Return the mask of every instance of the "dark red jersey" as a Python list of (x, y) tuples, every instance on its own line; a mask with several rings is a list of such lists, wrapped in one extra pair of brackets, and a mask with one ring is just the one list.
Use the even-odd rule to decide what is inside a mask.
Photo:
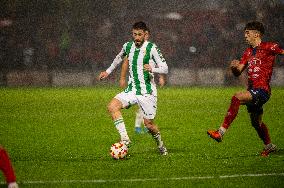
[(267, 42), (260, 42), (262, 43), (258, 46), (254, 48), (251, 47), (246, 49), (244, 53), (240, 62), (240, 63), (245, 65), (247, 66), (248, 82), (248, 87), (251, 88), (260, 88), (265, 90), (269, 92), (269, 94), (271, 90), (270, 87), (270, 82), (273, 70), (273, 66), (275, 61), (276, 55), (282, 53), (282, 49), (280, 47), (277, 43)]

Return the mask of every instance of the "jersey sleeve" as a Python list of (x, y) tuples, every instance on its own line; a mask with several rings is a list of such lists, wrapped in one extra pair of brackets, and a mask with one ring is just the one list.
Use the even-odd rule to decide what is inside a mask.
[(112, 73), (119, 64), (121, 64), (121, 63), (126, 55), (126, 47), (127, 43), (125, 43), (122, 48), (121, 50), (114, 59), (112, 63), (106, 71), (108, 74)]
[(275, 43), (274, 43), (270, 46), (270, 50), (271, 50), (273, 54), (277, 55), (278, 54), (282, 54), (283, 53), (283, 49), (281, 48), (279, 44)]
[(168, 67), (165, 59), (160, 51), (160, 50), (154, 43), (152, 50), (152, 57), (154, 62), (156, 66), (152, 68), (152, 72), (154, 73), (167, 74), (168, 72)]
[(246, 65), (248, 62), (249, 58), (251, 54), (250, 50), (248, 49), (250, 48), (246, 49), (240, 61), (240, 64)]

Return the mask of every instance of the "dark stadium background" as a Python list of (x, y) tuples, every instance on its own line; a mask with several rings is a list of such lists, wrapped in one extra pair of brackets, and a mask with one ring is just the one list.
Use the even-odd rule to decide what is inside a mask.
[[(0, 64), (0, 86), (33, 86), (96, 85), (95, 77), (98, 72), (108, 67), (125, 42), (131, 39), (131, 27), (134, 22), (143, 20), (148, 24), (151, 31), (151, 38), (161, 49), (171, 70), (169, 77), (169, 83), (173, 85), (230, 85), (238, 83), (228, 71), (228, 64), (232, 59), (239, 58), (246, 47), (243, 37), (243, 28), (246, 22), (256, 20), (263, 22), (266, 29), (265, 40), (279, 42), (283, 47), (284, 39), (284, 2), (280, 0), (183, 0), (176, 1), (150, 0), (139, 1), (118, 0), (86, 0), (82, 1), (70, 0), (32, 0), (26, 1), (10, 0), (1, 0), (0, 16), (1, 24), (0, 39), (1, 43)], [(279, 69), (275, 78), (277, 85), (284, 85), (284, 69)], [(277, 69), (283, 67), (283, 58), (278, 57), (276, 64)], [(189, 73), (184, 75), (185, 79), (181, 79), (179, 73), (183, 69)], [(115, 74), (110, 80), (115, 80)], [(70, 81), (59, 82), (65, 79)], [(72, 82), (73, 78), (78, 82)]]

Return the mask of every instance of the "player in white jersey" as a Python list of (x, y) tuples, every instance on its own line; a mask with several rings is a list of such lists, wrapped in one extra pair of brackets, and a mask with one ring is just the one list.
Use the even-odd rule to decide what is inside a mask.
[[(134, 127), (135, 125), (135, 132), (138, 134), (140, 134), (144, 132), (148, 132), (148, 131), (147, 127), (145, 127), (143, 119), (143, 111), (140, 109), (142, 108), (138, 108), (136, 112), (135, 122)], [(120, 77), (119, 84), (121, 88), (126, 88), (128, 84), (126, 78), (129, 65), (129, 63), (127, 57), (125, 57), (122, 64), (121, 72)], [(159, 74), (158, 82), (161, 88), (162, 87), (166, 84), (166, 79), (164, 74)], [(145, 39), (146, 41), (149, 39), (150, 35), (150, 31), (146, 31)], [(155, 63), (153, 62), (149, 62), (149, 64), (155, 66)], [(143, 128), (142, 126), (143, 124)]]
[[(133, 40), (124, 44), (122, 50), (116, 57), (111, 65), (107, 70), (100, 73), (99, 79), (104, 79), (122, 62), (125, 57), (127, 57), (129, 64), (129, 83), (127, 88), (122, 92), (116, 95), (111, 101), (108, 106), (108, 110), (121, 137), (121, 141), (128, 145), (131, 143), (125, 127), (121, 112), (121, 109), (130, 107), (131, 105), (138, 104), (139, 108), (143, 111), (144, 124), (152, 135), (156, 142), (161, 155), (167, 155), (168, 153), (160, 134), (158, 127), (154, 123), (154, 119), (156, 114), (157, 104), (157, 91), (153, 75), (154, 73), (167, 74), (168, 72), (168, 66), (160, 51), (155, 44), (145, 40), (146, 32), (148, 29), (144, 22), (136, 22), (132, 28), (132, 34)], [(149, 65), (150, 61), (153, 61), (157, 66)]]

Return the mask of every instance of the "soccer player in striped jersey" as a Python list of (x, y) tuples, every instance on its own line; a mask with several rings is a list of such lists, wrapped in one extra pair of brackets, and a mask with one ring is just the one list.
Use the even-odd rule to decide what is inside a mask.
[[(144, 126), (144, 132), (148, 132), (148, 129), (145, 127), (143, 119), (143, 112), (139, 107), (137, 111), (136, 110), (135, 125), (135, 131), (138, 135), (139, 134), (143, 133), (143, 128)], [(120, 77), (119, 84), (121, 88), (123, 88), (127, 87), (127, 82), (126, 78), (129, 65), (128, 59), (125, 57), (123, 62), (122, 65)], [(163, 74), (159, 74), (158, 82), (160, 86), (161, 87), (163, 87), (165, 85), (166, 81), (165, 75)], [(146, 31), (145, 39), (146, 41), (149, 39), (150, 35), (150, 31)], [(154, 66), (154, 62), (150, 62), (148, 63)], [(143, 124), (143, 127), (142, 126)]]
[[(108, 106), (108, 110), (121, 137), (121, 141), (129, 146), (130, 140), (126, 130), (124, 121), (121, 113), (121, 109), (130, 107), (131, 105), (138, 104), (139, 108), (143, 111), (144, 124), (152, 135), (156, 142), (161, 155), (167, 155), (168, 153), (163, 141), (162, 140), (160, 132), (157, 125), (153, 121), (156, 115), (157, 103), (157, 89), (153, 77), (153, 73), (166, 74), (168, 73), (168, 67), (164, 58), (157, 46), (155, 44), (145, 40), (148, 28), (144, 22), (136, 22), (132, 28), (132, 34), (133, 40), (124, 44), (121, 52), (116, 57), (113, 62), (107, 70), (100, 73), (99, 79), (104, 79), (122, 62), (125, 57), (127, 57), (129, 64), (129, 83), (127, 88), (122, 92), (116, 95), (111, 101)], [(151, 61), (155, 62), (156, 66), (150, 65)]]
[(276, 145), (272, 144), (267, 126), (262, 120), (263, 110), (263, 106), (269, 99), (271, 94), (270, 81), (276, 56), (279, 54), (283, 55), (284, 51), (277, 43), (269, 42), (262, 42), (262, 36), (264, 33), (264, 27), (262, 23), (258, 22), (251, 22), (246, 24), (244, 31), (244, 36), (250, 47), (246, 49), (240, 61), (235, 59), (231, 63), (231, 69), (234, 75), (239, 76), (247, 67), (248, 83), (248, 87), (246, 91), (237, 92), (232, 98), (229, 108), (222, 124), (217, 131), (211, 130), (207, 131), (207, 134), (212, 138), (221, 143), (224, 134), (230, 126), (233, 121), (237, 116), (240, 105), (246, 105), (250, 118), (252, 126), (254, 127), (264, 144), (264, 148), (261, 153), (261, 156), (268, 156), (270, 152), (274, 152), (277, 150)]

